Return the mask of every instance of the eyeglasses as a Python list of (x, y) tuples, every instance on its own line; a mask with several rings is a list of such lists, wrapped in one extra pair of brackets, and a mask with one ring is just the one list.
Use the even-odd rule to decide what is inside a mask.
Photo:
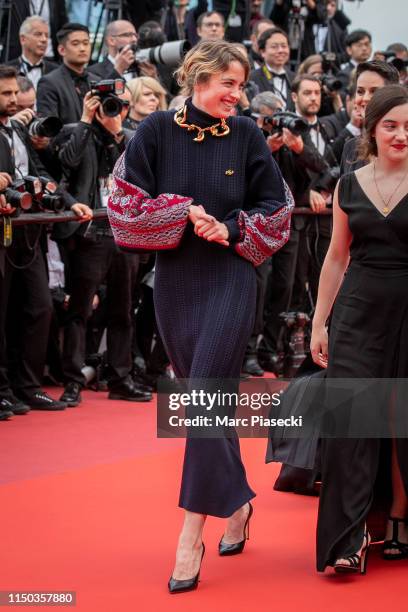
[(273, 43), (268, 46), (268, 48), (272, 50), (276, 50), (280, 49), (287, 50), (289, 47), (287, 43)]
[(223, 27), (223, 25), (222, 23), (214, 22), (203, 22), (202, 25), (202, 27), (209, 27), (207, 28), (214, 27), (219, 28)]
[(118, 34), (114, 35), (110, 35), (113, 37), (120, 37), (133, 38), (137, 38), (137, 34), (134, 32), (127, 32)]

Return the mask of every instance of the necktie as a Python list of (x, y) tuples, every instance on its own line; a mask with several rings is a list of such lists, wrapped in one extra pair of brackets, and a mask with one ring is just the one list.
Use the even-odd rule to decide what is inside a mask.
[(43, 66), (43, 62), (42, 61), (35, 65), (33, 65), (28, 62), (24, 60), (22, 60), (23, 65), (24, 64), (26, 72), (27, 73), (31, 72), (34, 69), (38, 68), (42, 70)]

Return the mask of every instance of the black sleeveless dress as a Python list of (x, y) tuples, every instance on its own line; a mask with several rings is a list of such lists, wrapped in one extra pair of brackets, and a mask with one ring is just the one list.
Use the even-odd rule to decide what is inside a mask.
[[(362, 188), (354, 172), (341, 177), (339, 188), (339, 205), (347, 215), (352, 236), (350, 264), (334, 305), (330, 327), (327, 378), (408, 378), (408, 193), (386, 217), (375, 207)], [(358, 551), (362, 544), (364, 525), (377, 492), (378, 474), (384, 467), (381, 439), (322, 439), (322, 482), (317, 531), (317, 569), (322, 572), (327, 565), (333, 565), (336, 559), (345, 557)], [(408, 439), (399, 438), (397, 442), (397, 453), (405, 487), (408, 493)], [(392, 474), (388, 471), (385, 481), (390, 486)]]

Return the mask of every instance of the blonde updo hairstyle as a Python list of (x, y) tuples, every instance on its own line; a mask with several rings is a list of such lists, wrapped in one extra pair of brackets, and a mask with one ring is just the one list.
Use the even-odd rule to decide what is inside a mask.
[(247, 81), (250, 71), (250, 65), (243, 52), (232, 43), (221, 40), (222, 41), (203, 41), (199, 43), (187, 53), (181, 66), (175, 73), (177, 81), (181, 88), (181, 94), (188, 96), (192, 96), (195, 85), (204, 83), (208, 81), (212, 75), (226, 71), (231, 63), (231, 62), (236, 61), (240, 63), (244, 69), (245, 77)]
[(375, 135), (375, 130), (377, 125), (385, 115), (394, 108), (408, 103), (408, 91), (405, 87), (398, 85), (388, 85), (375, 91), (374, 95), (368, 104), (365, 112), (364, 127), (362, 136), (358, 151), (358, 158), (362, 160), (369, 160), (370, 157), (379, 155)]
[(144, 87), (151, 90), (155, 95), (159, 102), (159, 110), (167, 110), (166, 91), (157, 80), (151, 77), (146, 76), (142, 76), (129, 80), (126, 84), (131, 93), (132, 98), (131, 100), (131, 104), (137, 103), (142, 93)]

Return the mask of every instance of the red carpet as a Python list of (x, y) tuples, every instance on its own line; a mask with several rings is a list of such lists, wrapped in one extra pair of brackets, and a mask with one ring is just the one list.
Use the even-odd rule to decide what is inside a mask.
[[(184, 443), (179, 440), (156, 440), (155, 435), (155, 406), (107, 401), (106, 395), (87, 392), (83, 406), (52, 414), (34, 412), (0, 424), (0, 505), (2, 517), (0, 552), (0, 590), (74, 590), (78, 593), (76, 610), (87, 612), (213, 611), (236, 612), (255, 610), (356, 612), (365, 609), (373, 612), (406, 611), (408, 561), (387, 563), (381, 560), (378, 547), (372, 549), (366, 576), (343, 577), (317, 574), (314, 568), (314, 535), (317, 499), (273, 492), (272, 487), (278, 466), (264, 465), (265, 440), (243, 440), (242, 447), (251, 485), (258, 491), (250, 540), (242, 557), (219, 558), (215, 550), (224, 525), (220, 519), (209, 518), (205, 532), (206, 552), (199, 589), (195, 592), (173, 596), (168, 595), (166, 585), (172, 566), (177, 535), (183, 512), (177, 508), (178, 487)], [(54, 605), (55, 610), (71, 609)], [(37, 610), (49, 610), (41, 605)]]

